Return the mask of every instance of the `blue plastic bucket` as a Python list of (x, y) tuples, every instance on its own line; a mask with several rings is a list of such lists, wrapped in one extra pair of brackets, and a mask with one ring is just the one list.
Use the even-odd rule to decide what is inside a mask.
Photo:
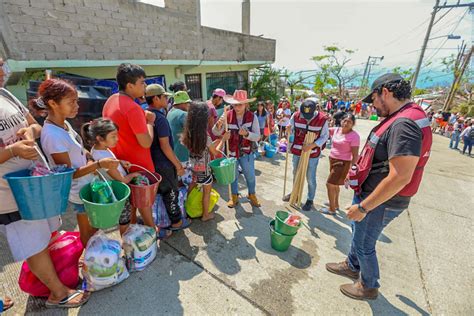
[(272, 134), (269, 136), (269, 140), (272, 146), (276, 147), (278, 144), (277, 145), (278, 141), (278, 135), (274, 134)]
[(265, 154), (267, 158), (271, 158), (276, 154), (277, 150), (277, 148), (275, 147), (270, 147), (266, 149)]
[(66, 211), (68, 203), (68, 199), (71, 187), (74, 169), (69, 168), (64, 172), (43, 176), (30, 176), (30, 170), (26, 169), (6, 174), (2, 177), (7, 180), (19, 209), (22, 219), (27, 220), (37, 220), (50, 218), (62, 214)]

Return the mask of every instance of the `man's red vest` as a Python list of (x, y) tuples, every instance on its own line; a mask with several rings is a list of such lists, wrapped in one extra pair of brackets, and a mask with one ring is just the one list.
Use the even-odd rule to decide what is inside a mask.
[[(372, 130), (360, 155), (356, 166), (353, 166), (349, 172), (349, 183), (351, 187), (357, 193), (362, 192), (362, 186), (374, 167), (373, 160), (377, 144), (380, 138), (398, 118), (407, 118), (415, 122), (421, 128), (422, 134), (422, 143), (421, 154), (415, 170), (409, 183), (397, 194), (401, 196), (412, 196), (417, 193), (422, 177), (425, 166), (429, 158), (432, 141), (432, 135), (429, 120), (421, 107), (414, 103), (409, 103), (393, 115), (386, 118)], [(388, 161), (376, 164), (383, 167), (388, 171), (388, 162)]]
[(245, 127), (248, 131), (252, 132), (252, 126), (254, 119), (254, 113), (249, 111), (245, 111), (241, 125), (238, 124), (237, 116), (234, 110), (230, 110), (232, 111), (227, 112), (227, 118), (228, 128), (231, 133), (229, 141), (229, 156), (238, 158), (244, 154), (249, 154), (252, 152), (252, 148), (253, 142), (245, 138), (239, 134), (240, 128)]
[[(304, 142), (305, 137), (308, 131), (316, 134), (315, 141), (319, 138), (322, 129), (324, 125), (327, 120), (327, 118), (323, 113), (319, 112), (316, 116), (312, 118), (309, 122), (300, 115), (300, 111), (297, 111), (294, 115), (294, 142), (291, 147), (292, 154), (299, 156), (301, 155), (302, 149)], [(322, 148), (316, 147), (311, 151), (310, 158), (316, 158), (320, 156), (321, 150), (325, 148), (325, 144), (323, 144)]]

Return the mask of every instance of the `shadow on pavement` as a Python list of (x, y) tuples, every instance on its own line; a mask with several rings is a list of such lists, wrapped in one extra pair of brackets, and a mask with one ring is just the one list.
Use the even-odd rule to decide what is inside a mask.
[(414, 302), (410, 299), (405, 296), (398, 294), (395, 296), (398, 298), (404, 303), (408, 306), (412, 307), (414, 309), (423, 316), (426, 316), (431, 315), (423, 309), (421, 308)]

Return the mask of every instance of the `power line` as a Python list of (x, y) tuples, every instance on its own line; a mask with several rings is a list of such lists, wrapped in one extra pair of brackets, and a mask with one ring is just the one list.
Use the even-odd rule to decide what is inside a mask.
[[(424, 64), (425, 67), (434, 57), (444, 45), (449, 39), (447, 36), (444, 41), (442, 43), (436, 50), (426, 61)], [(456, 26), (449, 32), (449, 34), (453, 34), (455, 31), (457, 29), (464, 18), (469, 10), (468, 8), (457, 22)]]

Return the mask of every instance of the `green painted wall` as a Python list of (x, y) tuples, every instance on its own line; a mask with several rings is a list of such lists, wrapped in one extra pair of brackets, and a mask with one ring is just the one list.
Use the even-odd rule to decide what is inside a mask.
[[(192, 65), (185, 65), (181, 66), (177, 65), (149, 65), (143, 66), (148, 77), (149, 76), (153, 76), (164, 75), (165, 77), (167, 86), (178, 80), (183, 81), (185, 80), (185, 74), (201, 74), (202, 90), (203, 98), (206, 98), (207, 91), (206, 80), (206, 73), (217, 72), (240, 71), (246, 71), (259, 66), (261, 64), (240, 64), (238, 65), (204, 65), (200, 66)], [(82, 67), (60, 68), (52, 68), (53, 71), (60, 71), (72, 74), (99, 79), (115, 79), (117, 67), (113, 67)], [(9, 85), (7, 88), (18, 98), (24, 103), (26, 104), (26, 92), (27, 86), (23, 85)], [(176, 70), (178, 68), (181, 70)]]

